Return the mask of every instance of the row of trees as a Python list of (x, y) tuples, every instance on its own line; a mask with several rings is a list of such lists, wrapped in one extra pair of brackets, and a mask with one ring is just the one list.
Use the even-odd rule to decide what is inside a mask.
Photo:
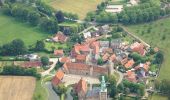
[(142, 0), (140, 4), (137, 6), (128, 7), (124, 7), (124, 10), (120, 13), (115, 14), (111, 13), (109, 13), (105, 12), (106, 4), (107, 6), (108, 2), (104, 2), (99, 5), (97, 11), (88, 13), (86, 19), (87, 21), (91, 21), (96, 20), (97, 22), (104, 23), (115, 23), (120, 22), (124, 24), (134, 24), (138, 23), (149, 22), (157, 19), (168, 14), (170, 14), (170, 8), (161, 8), (160, 4), (153, 0)]
[(28, 53), (30, 52), (28, 51), (45, 51), (45, 45), (43, 41), (37, 41), (34, 47), (33, 48), (31, 47), (32, 48), (27, 48), (24, 42), (20, 39), (16, 39), (11, 42), (6, 44), (5, 44), (1, 46), (0, 47), (0, 54), (4, 56), (13, 56), (22, 55)]
[(26, 68), (28, 69), (18, 66), (4, 66), (3, 69), (4, 70), (0, 73), (3, 75), (12, 75), (25, 76), (33, 76), (37, 78), (38, 79), (42, 78), (41, 77), (41, 75), (37, 72), (36, 68)]

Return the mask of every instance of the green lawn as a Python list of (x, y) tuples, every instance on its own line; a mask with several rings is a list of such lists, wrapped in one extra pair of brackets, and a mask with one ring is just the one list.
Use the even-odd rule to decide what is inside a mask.
[(149, 100), (167, 100), (169, 99), (165, 96), (154, 94), (151, 99), (150, 97)]
[(36, 81), (36, 86), (33, 97), (33, 100), (47, 100), (48, 97), (46, 89), (41, 85), (41, 80), (37, 80), (39, 81)]
[(7, 43), (15, 39), (22, 39), (28, 47), (28, 45), (30, 45), (34, 44), (37, 40), (41, 40), (47, 38), (49, 34), (44, 33), (39, 31), (39, 29), (35, 27), (32, 27), (25, 23), (16, 21), (14, 18), (10, 17), (0, 14), (0, 45)]
[(167, 19), (162, 19), (151, 23), (143, 24), (128, 26), (128, 30), (132, 32), (143, 39), (144, 40), (148, 43), (155, 47), (155, 46), (160, 48), (164, 53), (165, 59), (161, 69), (159, 79), (170, 79), (169, 75), (170, 71), (170, 42), (169, 37), (170, 39), (170, 18), (165, 18)]
[(45, 2), (50, 5), (55, 9), (60, 10), (62, 10), (66, 12), (69, 12), (78, 14), (78, 15), (80, 19), (84, 19), (87, 13), (91, 11), (95, 11), (97, 7), (97, 5), (101, 3), (103, 0), (42, 0)]

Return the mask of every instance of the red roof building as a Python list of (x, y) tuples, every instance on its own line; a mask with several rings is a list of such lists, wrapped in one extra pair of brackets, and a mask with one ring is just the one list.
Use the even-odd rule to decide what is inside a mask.
[(67, 41), (68, 37), (65, 36), (62, 32), (58, 32), (52, 39), (54, 40), (52, 41), (59, 42), (63, 43)]
[(66, 73), (70, 74), (74, 73), (72, 74), (85, 75), (94, 76), (98, 76), (102, 74), (108, 74), (108, 69), (106, 68), (101, 67), (97, 66), (88, 65), (83, 63), (66, 63), (63, 65), (63, 69), (65, 72)]
[(85, 80), (84, 81), (82, 77), (76, 85), (75, 83), (75, 88), (74, 86), (75, 91), (78, 95), (79, 100), (83, 100), (83, 97), (84, 99), (87, 92), (87, 82)]
[(71, 59), (68, 57), (62, 57), (62, 58), (58, 60), (62, 63), (71, 62)]
[(57, 72), (53, 78), (52, 81), (52, 83), (54, 86), (59, 84), (62, 83), (62, 78), (63, 80), (64, 75), (63, 71), (60, 70), (58, 71)]
[(125, 78), (131, 82), (137, 82), (136, 76), (135, 72), (134, 72), (130, 70), (128, 70), (125, 75)]
[(90, 46), (93, 50), (93, 54), (99, 54), (100, 45), (98, 41), (95, 41), (91, 43)]
[(82, 63), (86, 63), (86, 57), (88, 56), (84, 55), (77, 55), (76, 58), (76, 62)]
[(104, 62), (108, 60), (110, 56), (107, 52), (105, 55), (104, 53), (104, 56), (102, 58)]
[(85, 54), (86, 55), (90, 52), (90, 48), (88, 44), (75, 44), (74, 47), (71, 52), (71, 56), (74, 57), (75, 57), (80, 54)]
[(144, 48), (144, 45), (142, 43), (136, 42), (130, 46), (130, 47), (134, 53), (135, 52), (136, 52), (142, 55), (143, 57), (145, 55), (146, 51)]
[(125, 68), (127, 68), (127, 69), (132, 67), (134, 64), (135, 63), (133, 59), (129, 60), (125, 65), (124, 64)]
[(60, 57), (64, 56), (64, 54), (63, 50), (55, 50), (54, 53), (54, 55)]
[(28, 61), (18, 64), (15, 65), (21, 65), (19, 66), (27, 68), (36, 67), (41, 67), (42, 65), (43, 64), (39, 61)]

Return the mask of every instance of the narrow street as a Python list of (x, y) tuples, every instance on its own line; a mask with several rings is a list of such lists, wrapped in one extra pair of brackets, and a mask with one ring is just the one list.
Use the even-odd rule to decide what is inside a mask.
[(50, 72), (51, 71), (55, 68), (56, 63), (58, 62), (58, 58), (50, 58), (50, 62), (53, 62), (53, 64), (49, 66), (51, 67), (47, 70), (41, 73), (42, 76), (48, 75)]

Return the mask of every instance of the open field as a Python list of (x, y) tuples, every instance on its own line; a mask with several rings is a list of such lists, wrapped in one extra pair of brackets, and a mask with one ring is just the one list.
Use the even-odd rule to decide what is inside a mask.
[(170, 39), (170, 18), (165, 18), (167, 19), (162, 19), (154, 22), (143, 24), (128, 26), (128, 30), (132, 32), (143, 39), (144, 40), (148, 43), (155, 47), (155, 46), (160, 48), (163, 52), (165, 57), (164, 60), (164, 64), (163, 62), (162, 67), (161, 69), (159, 78), (160, 80), (163, 79), (170, 79), (169, 75), (170, 71), (170, 42), (169, 37)]
[(1, 28), (0, 33), (0, 45), (7, 43), (13, 40), (14, 39), (18, 39), (18, 38), (23, 40), (27, 46), (30, 45), (34, 44), (37, 40), (41, 40), (47, 38), (49, 34), (44, 33), (39, 31), (39, 29), (35, 27), (32, 27), (25, 23), (16, 21), (14, 18), (3, 15), (0, 12), (0, 30)]
[(163, 96), (155, 94), (152, 96), (153, 97), (148, 100), (167, 100), (169, 99), (165, 96)]
[(31, 100), (32, 98), (35, 86), (35, 82), (36, 82), (35, 78), (31, 77), (21, 76), (0, 76), (0, 100)]
[(87, 13), (91, 11), (95, 11), (97, 7), (97, 5), (101, 3), (103, 1), (101, 0), (42, 0), (52, 6), (53, 8), (58, 10), (62, 10), (66, 12), (69, 12), (78, 14), (78, 15), (80, 19), (84, 19)]

